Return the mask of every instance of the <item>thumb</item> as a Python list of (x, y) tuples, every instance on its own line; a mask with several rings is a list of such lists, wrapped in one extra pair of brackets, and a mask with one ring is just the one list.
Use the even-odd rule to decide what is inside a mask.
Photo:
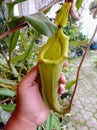
[(33, 82), (36, 78), (38, 74), (39, 71), (38, 64), (36, 66), (31, 69), (28, 73), (29, 74), (25, 74), (27, 75), (23, 78), (22, 83), (25, 84)]

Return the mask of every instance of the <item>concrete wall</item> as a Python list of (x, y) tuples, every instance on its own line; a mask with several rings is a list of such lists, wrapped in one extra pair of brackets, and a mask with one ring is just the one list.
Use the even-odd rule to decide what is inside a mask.
[(52, 0), (28, 0), (25, 2), (21, 3), (17, 5), (16, 4), (15, 11), (15, 15), (27, 15), (32, 14), (39, 11), (37, 10), (39, 9), (50, 3)]

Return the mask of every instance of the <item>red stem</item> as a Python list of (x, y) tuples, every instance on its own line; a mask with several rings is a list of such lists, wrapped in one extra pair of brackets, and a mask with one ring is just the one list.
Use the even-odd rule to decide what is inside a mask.
[(11, 34), (16, 31), (19, 30), (28, 25), (26, 22), (24, 23), (22, 23), (16, 26), (11, 29), (10, 29), (2, 34), (0, 34), (0, 39), (2, 39), (9, 35), (10, 34)]
[(88, 51), (93, 41), (97, 31), (97, 25), (94, 32), (94, 33), (85, 51), (80, 62), (77, 73), (75, 86), (74, 89), (73, 94), (72, 94), (69, 106), (70, 106), (71, 108), (72, 104), (74, 97), (77, 87), (78, 83), (80, 70), (83, 62)]

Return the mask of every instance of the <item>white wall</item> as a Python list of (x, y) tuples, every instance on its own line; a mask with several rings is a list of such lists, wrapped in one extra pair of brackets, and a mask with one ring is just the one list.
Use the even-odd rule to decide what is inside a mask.
[[(85, 0), (85, 4), (84, 8), (85, 8), (82, 13), (80, 22), (82, 23), (82, 32), (88, 36), (88, 38), (91, 38), (94, 32), (95, 28), (97, 25), (97, 19), (93, 19), (93, 17), (89, 10), (89, 5), (92, 0)], [(97, 39), (97, 35), (96, 34), (95, 39)], [(83, 4), (84, 4), (84, 3), (83, 2)]]
[(15, 6), (15, 10), (13, 11), (15, 11), (15, 15), (27, 15), (32, 14), (39, 11), (37, 10), (39, 9), (50, 3), (52, 0), (28, 0), (25, 2), (23, 2)]
[[(88, 35), (88, 38), (91, 38), (95, 29), (95, 28), (97, 24), (97, 19), (93, 19), (92, 16), (89, 11), (89, 5), (92, 0), (84, 0), (83, 5), (84, 9), (80, 9), (79, 12), (82, 12), (80, 21), (82, 24), (82, 32), (86, 35)], [(15, 14), (18, 15), (19, 15), (19, 11), (21, 15), (25, 15), (32, 14), (38, 11), (38, 9), (44, 7), (42, 6), (47, 5), (51, 1), (53, 0), (26, 0), (28, 1), (24, 2), (18, 6), (15, 7)], [(60, 7), (59, 4), (57, 4), (55, 5), (51, 8), (51, 10), (48, 14), (49, 17), (50, 15), (50, 18), (56, 17), (55, 16), (56, 9), (57, 11)], [(97, 40), (97, 35), (96, 38)]]

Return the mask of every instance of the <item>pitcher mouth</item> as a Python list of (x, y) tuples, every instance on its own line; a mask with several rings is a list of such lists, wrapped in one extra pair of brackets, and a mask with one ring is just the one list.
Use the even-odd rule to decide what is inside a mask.
[(61, 35), (63, 34), (60, 34), (64, 32), (63, 31), (61, 28), (50, 38), (49, 39), (47, 42), (42, 48), (39, 55), (39, 62), (49, 64), (58, 64), (64, 62), (62, 61), (68, 57), (68, 46), (67, 44), (68, 38), (65, 34), (65, 39), (61, 39), (60, 36)]
[(54, 59), (55, 58), (51, 56), (50, 58), (45, 56), (45, 54), (47, 50), (43, 50), (45, 51), (41, 52), (41, 56), (39, 60), (40, 63), (50, 64), (54, 65), (52, 64), (58, 64), (62, 63), (65, 58), (67, 58), (67, 56), (65, 56), (61, 54), (60, 53), (60, 57), (59, 55), (58, 57)]

